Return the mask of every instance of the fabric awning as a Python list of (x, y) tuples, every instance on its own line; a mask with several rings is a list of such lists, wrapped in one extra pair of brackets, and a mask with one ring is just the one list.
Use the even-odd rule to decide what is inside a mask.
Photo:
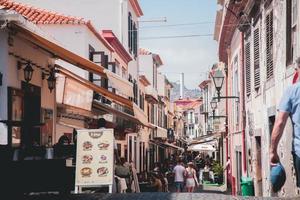
[(182, 151), (184, 151), (184, 149), (175, 145), (171, 144), (166, 142), (167, 143), (162, 143), (165, 145), (172, 148)]
[(119, 103), (128, 107), (132, 109), (133, 104), (132, 103), (130, 100), (111, 92), (107, 90), (106, 89), (96, 85), (81, 77), (77, 75), (58, 65), (56, 65), (56, 67), (59, 71), (59, 73), (67, 77), (77, 81), (83, 85), (84, 85), (96, 92), (99, 93), (104, 96), (110, 100), (114, 102)]
[(104, 70), (104, 71), (106, 74), (110, 84), (111, 84), (112, 87), (117, 89), (119, 93), (120, 93), (129, 97), (133, 97), (134, 96), (133, 91), (133, 84), (131, 83), (127, 80), (122, 78), (116, 74), (108, 70)]
[(136, 123), (137, 124), (141, 124), (142, 126), (142, 124), (138, 119), (131, 115), (120, 111), (113, 108), (107, 105), (100, 103), (94, 101), (93, 103), (93, 107), (97, 109), (102, 110), (106, 112), (111, 113), (123, 118), (131, 121)]
[(207, 144), (197, 144), (192, 146), (191, 146), (187, 149), (190, 151), (194, 151), (207, 152), (211, 152), (216, 151), (216, 149), (213, 145)]
[(104, 71), (104, 67), (94, 63), (66, 49), (52, 41), (49, 40), (21, 26), (14, 24), (13, 23), (13, 28), (17, 31), (18, 35), (21, 35), (34, 44), (38, 46), (58, 58), (76, 66), (83, 69), (88, 71), (99, 75), (103, 77), (107, 77)]

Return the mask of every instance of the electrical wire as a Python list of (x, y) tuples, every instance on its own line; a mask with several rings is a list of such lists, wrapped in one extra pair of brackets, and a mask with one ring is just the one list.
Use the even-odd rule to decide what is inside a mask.
[(192, 23), (188, 23), (174, 24), (164, 25), (148, 26), (144, 26), (140, 27), (140, 30), (145, 29), (157, 28), (172, 27), (184, 26), (197, 25), (212, 24), (216, 23), (214, 22), (210, 22), (206, 21), (208, 22), (202, 22)]
[(164, 36), (148, 37), (141, 37), (140, 40), (144, 40), (159, 39), (168, 39), (181, 38), (185, 38), (200, 37), (204, 37), (213, 36), (213, 34), (197, 34), (193, 35), (182, 35), (168, 36)]

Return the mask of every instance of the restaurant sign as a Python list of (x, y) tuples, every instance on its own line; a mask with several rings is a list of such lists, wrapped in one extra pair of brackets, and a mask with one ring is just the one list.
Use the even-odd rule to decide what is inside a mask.
[(82, 187), (96, 187), (106, 185), (110, 186), (110, 190), (111, 192), (113, 182), (114, 172), (114, 134), (113, 129), (87, 129), (85, 130), (78, 130), (77, 141), (76, 167), (75, 188)]

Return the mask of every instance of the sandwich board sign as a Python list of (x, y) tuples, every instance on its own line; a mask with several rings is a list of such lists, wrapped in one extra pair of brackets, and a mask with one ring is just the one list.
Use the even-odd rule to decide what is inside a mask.
[(83, 187), (96, 187), (109, 186), (109, 192), (112, 193), (112, 189), (114, 174), (114, 133), (113, 129), (88, 129), (84, 130), (78, 130), (77, 139), (76, 165), (75, 176), (75, 193), (80, 193)]

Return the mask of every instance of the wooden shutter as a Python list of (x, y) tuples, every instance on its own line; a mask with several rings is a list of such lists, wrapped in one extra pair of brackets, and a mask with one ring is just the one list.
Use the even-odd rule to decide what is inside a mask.
[(273, 65), (273, 11), (271, 11), (266, 17), (266, 55), (267, 73), (267, 80), (273, 77), (274, 72)]
[(246, 93), (248, 97), (251, 93), (251, 67), (250, 50), (250, 42), (247, 42), (245, 46), (245, 59), (246, 81)]
[(260, 37), (259, 28), (258, 28), (254, 30), (253, 38), (254, 40), (253, 44), (254, 46), (254, 88), (257, 90), (260, 86)]

